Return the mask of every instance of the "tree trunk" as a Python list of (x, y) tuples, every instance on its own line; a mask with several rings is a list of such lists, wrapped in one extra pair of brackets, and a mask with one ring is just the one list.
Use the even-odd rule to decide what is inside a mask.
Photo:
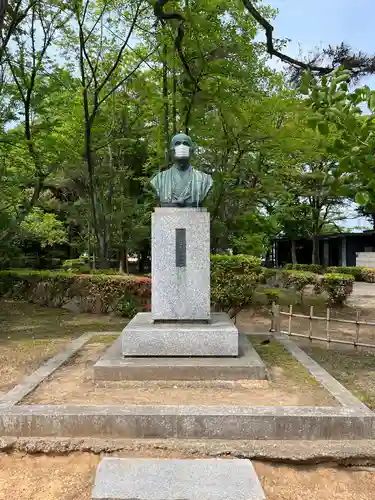
[(127, 253), (125, 248), (121, 248), (120, 252), (120, 256), (119, 271), (121, 274), (125, 274), (123, 273), (129, 274), (128, 262), (127, 257)]
[(166, 168), (169, 164), (169, 114), (168, 91), (168, 77), (167, 56), (168, 52), (167, 51), (167, 45), (165, 42), (163, 50), (163, 95), (164, 117), (164, 129), (163, 133), (164, 137), (165, 162)]
[(312, 238), (312, 264), (320, 264), (319, 245), (319, 236), (315, 234), (314, 234)]
[(177, 135), (177, 81), (175, 67), (175, 55), (173, 58), (173, 76), (172, 97), (172, 119), (173, 135)]
[(291, 251), (292, 263), (293, 265), (298, 263), (297, 260), (296, 243), (296, 242), (293, 238), (291, 241)]

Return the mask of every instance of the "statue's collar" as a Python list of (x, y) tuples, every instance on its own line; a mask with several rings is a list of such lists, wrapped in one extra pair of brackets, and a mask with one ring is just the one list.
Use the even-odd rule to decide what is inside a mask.
[[(172, 168), (176, 169), (174, 170), (183, 171), (177, 166), (178, 165), (174, 163), (172, 166)], [(190, 163), (186, 169), (184, 169), (184, 171), (188, 171), (193, 169), (192, 165)]]

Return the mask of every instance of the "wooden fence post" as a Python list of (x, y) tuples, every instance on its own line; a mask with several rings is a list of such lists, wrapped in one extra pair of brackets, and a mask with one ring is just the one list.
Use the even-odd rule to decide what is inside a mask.
[(289, 311), (288, 326), (288, 335), (291, 336), (292, 330), (292, 323), (293, 311), (293, 307), (292, 303), (289, 307)]
[(275, 313), (276, 319), (275, 317), (276, 323), (276, 333), (279, 334), (281, 333), (281, 323), (280, 306), (278, 305), (276, 305), (275, 309)]
[(357, 349), (359, 341), (360, 325), (360, 312), (361, 311), (357, 310), (356, 315), (356, 335), (354, 345)]
[(331, 341), (330, 334), (330, 308), (327, 308), (326, 315), (326, 330), (327, 342), (329, 346)]
[(309, 340), (312, 341), (311, 337), (312, 337), (313, 324), (313, 320), (312, 319), (314, 311), (314, 307), (312, 306), (310, 306), (309, 324)]

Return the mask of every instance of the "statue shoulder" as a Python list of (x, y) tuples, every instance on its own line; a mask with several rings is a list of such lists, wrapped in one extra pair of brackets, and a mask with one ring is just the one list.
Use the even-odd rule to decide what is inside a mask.
[(157, 174), (151, 179), (150, 183), (154, 186), (158, 185), (162, 181), (165, 176), (165, 175), (168, 170), (164, 171), (162, 171)]
[(207, 180), (212, 178), (211, 175), (204, 172), (193, 167), (193, 171), (196, 173), (197, 177), (201, 178), (203, 180)]

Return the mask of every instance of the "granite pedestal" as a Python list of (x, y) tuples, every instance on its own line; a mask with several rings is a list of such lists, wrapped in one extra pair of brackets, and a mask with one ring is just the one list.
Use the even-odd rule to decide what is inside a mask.
[(226, 313), (213, 313), (208, 323), (183, 322), (153, 323), (151, 313), (138, 313), (125, 328), (122, 335), (122, 352), (124, 356), (142, 356), (146, 357), (155, 356), (175, 356), (179, 357), (186, 356), (206, 356), (219, 357), (238, 356), (238, 330)]
[(108, 458), (104, 458), (100, 463), (97, 470), (92, 496), (92, 500), (222, 500), (265, 500), (265, 496), (257, 475), (249, 460), (229, 459), (203, 459), (191, 460)]
[(166, 208), (156, 208), (152, 216), (152, 317), (153, 321), (184, 320), (199, 320), (206, 321), (210, 319), (210, 216), (205, 208)]

